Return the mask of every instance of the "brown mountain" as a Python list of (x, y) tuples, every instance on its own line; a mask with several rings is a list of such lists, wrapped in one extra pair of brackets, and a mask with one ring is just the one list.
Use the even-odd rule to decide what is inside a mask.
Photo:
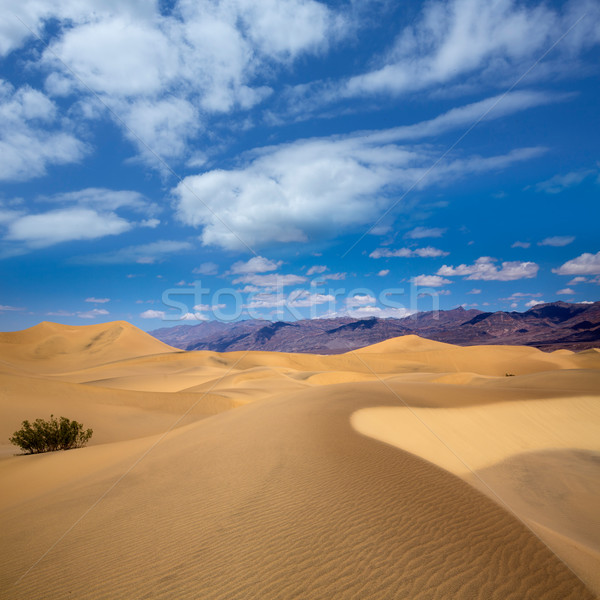
[(187, 350), (233, 351), (240, 350), (259, 350), (331, 354), (341, 353), (403, 335), (414, 334), (433, 340), (462, 345), (491, 344), (529, 345), (545, 350), (565, 349), (580, 350), (600, 346), (600, 302), (589, 304), (573, 304), (558, 302), (536, 306), (525, 312), (485, 312), (458, 308), (446, 311), (424, 312), (402, 319), (382, 319), (378, 318), (354, 319), (347, 317), (281, 322), (251, 320), (229, 323), (211, 321), (192, 326), (184, 325), (156, 330), (150, 333), (160, 340), (172, 346)]

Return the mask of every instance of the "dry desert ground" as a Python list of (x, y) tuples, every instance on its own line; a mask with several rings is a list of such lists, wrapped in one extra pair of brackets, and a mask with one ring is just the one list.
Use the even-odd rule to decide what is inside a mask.
[[(80, 327), (43, 323), (27, 330), (0, 334), (0, 554), (0, 596), (4, 599), (121, 598), (238, 599), (545, 598), (581, 600), (600, 594), (600, 351), (546, 353), (517, 346), (460, 347), (407, 336), (336, 356), (258, 352), (183, 352), (167, 346), (124, 321)], [(48, 418), (52, 414), (78, 420), (95, 431), (89, 446), (79, 450), (20, 456), (7, 440), (24, 419)]]

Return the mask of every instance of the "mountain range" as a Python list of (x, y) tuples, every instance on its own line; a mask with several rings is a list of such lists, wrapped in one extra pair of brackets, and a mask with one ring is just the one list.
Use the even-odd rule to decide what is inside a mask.
[(600, 346), (600, 301), (591, 304), (558, 302), (539, 304), (524, 312), (487, 312), (459, 307), (451, 310), (423, 312), (401, 319), (379, 318), (354, 319), (350, 317), (299, 320), (294, 322), (257, 320), (249, 320), (233, 322), (207, 321), (194, 325), (182, 325), (154, 330), (149, 333), (162, 342), (184, 350), (209, 350), (218, 352), (248, 350), (330, 354), (338, 354), (383, 341), (393, 337), (415, 334), (428, 339), (465, 346), (488, 344), (526, 345), (549, 351), (560, 349), (581, 350)]

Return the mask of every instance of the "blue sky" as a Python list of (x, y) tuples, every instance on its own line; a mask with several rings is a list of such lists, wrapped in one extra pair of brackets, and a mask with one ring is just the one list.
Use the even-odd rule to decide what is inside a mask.
[(591, 302), (600, 299), (599, 193), (600, 189), (600, 1), (532, 2), (468, 0), (409, 2), (385, 0), (262, 0), (154, 2), (147, 0), (62, 0), (58, 1), (6, 0), (0, 22), (0, 330), (15, 330), (46, 320), (79, 324), (125, 319), (146, 330), (216, 318), (292, 319), (330, 315), (401, 317), (416, 311), (461, 306), (490, 310), (524, 310), (541, 301)]

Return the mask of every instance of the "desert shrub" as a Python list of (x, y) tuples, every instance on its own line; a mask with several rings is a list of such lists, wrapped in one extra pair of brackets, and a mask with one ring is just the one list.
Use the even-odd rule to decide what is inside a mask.
[(32, 424), (27, 420), (23, 421), (21, 429), (15, 432), (8, 441), (30, 454), (84, 447), (94, 433), (92, 429), (84, 430), (82, 424), (64, 417), (57, 419), (52, 414), (50, 420), (36, 419)]

